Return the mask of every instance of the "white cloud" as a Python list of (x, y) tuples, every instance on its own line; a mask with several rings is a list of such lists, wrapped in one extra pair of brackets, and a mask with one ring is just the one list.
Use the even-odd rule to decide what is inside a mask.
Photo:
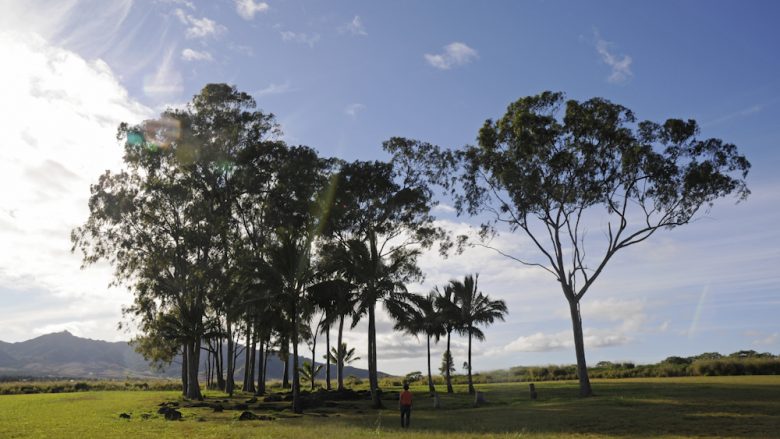
[[(528, 336), (523, 336), (519, 337), (502, 348), (492, 351), (492, 353), (531, 352), (543, 352), (574, 349), (574, 343), (572, 331), (561, 331), (556, 333), (548, 333), (538, 332)], [(608, 347), (623, 345), (629, 342), (632, 339), (626, 334), (607, 331), (584, 330), (584, 341), (586, 349)]]
[(254, 93), (255, 96), (260, 97), (277, 94), (281, 94), (289, 92), (294, 90), (291, 86), (289, 81), (279, 84), (271, 83), (266, 87), (255, 92)]
[(49, 44), (42, 38), (31, 33), (0, 32), (0, 52), (16, 61), (0, 70), (0, 118), (4, 123), (4, 139), (0, 154), (0, 185), (8, 190), (0, 191), (0, 220), (4, 224), (0, 233), (0, 286), (3, 290), (4, 310), (16, 310), (37, 290), (41, 296), (37, 308), (15, 320), (13, 316), (5, 315), (4, 319), (14, 330), (17, 337), (29, 338), (34, 328), (44, 329), (50, 324), (73, 321), (83, 315), (68, 308), (68, 303), (81, 311), (88, 310), (102, 315), (102, 324), (89, 335), (111, 338), (120, 315), (120, 305), (130, 303), (130, 296), (123, 290), (107, 287), (111, 279), (111, 268), (102, 263), (83, 271), (79, 269), (81, 257), (70, 253), (70, 231), (88, 217), (89, 186), (107, 169), (118, 169), (121, 165), (122, 148), (115, 141), (116, 127), (122, 121), (136, 123), (150, 115), (150, 110), (131, 99), (108, 65), (101, 60), (87, 61), (75, 53)]
[(752, 341), (752, 344), (756, 346), (768, 346), (777, 344), (780, 339), (780, 333), (776, 332), (763, 337), (759, 338)]
[(425, 54), (424, 57), (428, 63), (434, 67), (444, 70), (447, 70), (453, 67), (461, 66), (469, 63), (478, 58), (478, 52), (474, 49), (461, 42), (454, 42), (444, 46), (444, 52), (437, 54)]
[(174, 48), (169, 48), (167, 52), (160, 62), (158, 67), (154, 74), (147, 75), (144, 79), (143, 91), (146, 95), (156, 100), (163, 100), (168, 101), (176, 97), (183, 89), (183, 81), (181, 73), (175, 69), (173, 60)]
[(347, 106), (344, 111), (345, 113), (353, 118), (354, 118), (358, 115), (357, 114), (365, 110), (366, 106), (362, 104), (358, 103), (352, 103)]
[(339, 33), (349, 33), (353, 35), (360, 36), (364, 36), (368, 35), (360, 17), (356, 15), (351, 22), (339, 27)]
[(264, 2), (256, 2), (253, 0), (236, 0), (235, 3), (237, 12), (243, 19), (248, 20), (252, 20), (257, 12), (262, 13), (266, 12), (269, 8), (268, 3)]
[(213, 61), (212, 55), (206, 51), (199, 51), (187, 48), (181, 52), (181, 56), (183, 60), (188, 61)]
[(308, 45), (313, 48), (316, 43), (320, 41), (320, 35), (316, 33), (312, 34), (303, 33), (299, 33), (291, 31), (279, 31), (283, 41), (290, 42), (294, 42)]
[(181, 23), (188, 26), (185, 32), (185, 36), (189, 39), (198, 38), (203, 38), (211, 36), (216, 36), (226, 31), (225, 27), (206, 17), (198, 18), (186, 13), (181, 9), (176, 9), (174, 13)]
[(447, 213), (449, 214), (456, 213), (456, 209), (453, 207), (449, 205), (444, 203), (441, 203), (437, 205), (432, 209), (434, 212)]
[(156, 0), (159, 2), (165, 4), (172, 4), (181, 5), (186, 7), (192, 10), (196, 10), (194, 3), (188, 0)]
[(614, 44), (601, 38), (597, 31), (594, 31), (596, 39), (596, 49), (600, 56), (603, 62), (611, 68), (611, 72), (607, 79), (611, 83), (623, 83), (633, 76), (633, 72), (631, 70), (632, 58), (627, 55), (618, 56), (609, 50)]

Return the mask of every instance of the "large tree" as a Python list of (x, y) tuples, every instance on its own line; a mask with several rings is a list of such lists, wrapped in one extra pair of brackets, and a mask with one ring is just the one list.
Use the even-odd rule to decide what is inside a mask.
[[(349, 282), (355, 285), (358, 297), (357, 316), (368, 316), (368, 353), (369, 381), (374, 408), (381, 407), (378, 389), (376, 336), (376, 305), (381, 301), (392, 314), (400, 315), (406, 283), (420, 279), (422, 275), (416, 263), (421, 249), (429, 247), (437, 240), (444, 237), (442, 230), (435, 225), (430, 210), (434, 203), (430, 189), (405, 157), (396, 154), (390, 162), (361, 162), (343, 163), (340, 168), (327, 227), (323, 229), (337, 248), (333, 252), (343, 274)], [(391, 151), (395, 148), (386, 142), (385, 149)]]
[[(406, 151), (406, 155), (422, 165), (428, 176), (453, 190), (458, 211), (489, 219), (482, 224), (481, 238), (488, 239), (500, 229), (525, 235), (535, 251), (517, 255), (496, 250), (523, 265), (542, 268), (556, 279), (568, 304), (571, 318), (581, 396), (593, 395), (587, 371), (580, 303), (611, 259), (621, 250), (644, 241), (660, 230), (669, 230), (688, 223), (711, 207), (715, 200), (734, 194), (740, 201), (750, 194), (745, 182), (750, 165), (734, 145), (715, 138), (700, 138), (698, 124), (692, 120), (669, 119), (663, 123), (637, 121), (630, 109), (601, 98), (584, 101), (565, 100), (562, 93), (545, 92), (539, 95), (522, 98), (509, 105), (505, 115), (496, 121), (487, 120), (479, 133), (477, 146), (468, 146), (451, 154), (430, 146)], [(603, 233), (586, 234), (586, 230), (595, 231), (601, 225)], [(455, 176), (450, 177), (454, 165), (461, 171)], [(482, 245), (491, 246), (484, 239)]]
[[(235, 157), (246, 147), (260, 141), (276, 128), (272, 115), (257, 111), (252, 97), (224, 84), (208, 84), (185, 108), (165, 111), (160, 118), (133, 126), (121, 124), (118, 138), (124, 141), (124, 170), (118, 173), (106, 172), (91, 189), (90, 215), (85, 224), (72, 232), (74, 248), (82, 250), (85, 265), (105, 259), (114, 266), (116, 282), (125, 282), (135, 293), (134, 304), (126, 311), (138, 321), (141, 329), (161, 327), (153, 321), (164, 316), (169, 323), (166, 328), (177, 328), (176, 339), (182, 343), (183, 381), (187, 398), (200, 398), (198, 375), (201, 342), (207, 332), (206, 315), (215, 291), (224, 288), (224, 281), (231, 280), (220, 263), (228, 250), (225, 242), (232, 225), (231, 204)], [(166, 331), (148, 331), (145, 336), (166, 334)], [(140, 347), (154, 345), (147, 340)]]

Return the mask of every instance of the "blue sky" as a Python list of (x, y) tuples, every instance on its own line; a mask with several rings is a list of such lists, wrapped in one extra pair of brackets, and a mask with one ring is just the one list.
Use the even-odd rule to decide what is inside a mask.
[[(420, 2), (182, 1), (11, 1), (0, 4), (0, 48), (7, 59), (0, 75), (0, 117), (5, 135), (0, 145), (2, 184), (0, 222), (0, 339), (13, 342), (65, 327), (82, 336), (114, 340), (128, 337), (114, 329), (122, 306), (131, 302), (128, 291), (108, 287), (110, 268), (103, 266), (80, 270), (78, 258), (69, 254), (68, 231), (85, 219), (89, 186), (104, 169), (120, 169), (120, 149), (113, 138), (117, 123), (152, 117), (167, 106), (184, 104), (207, 82), (228, 82), (254, 95), (262, 109), (275, 113), (289, 143), (310, 145), (324, 154), (350, 159), (382, 159), (381, 142), (397, 134), (451, 147), (472, 143), (484, 119), (499, 116), (513, 99), (547, 90), (563, 91), (571, 98), (604, 97), (631, 108), (639, 119), (694, 118), (702, 124), (702, 136), (719, 137), (738, 145), (754, 165), (748, 181), (754, 194), (743, 204), (724, 199), (695, 224), (659, 236), (618, 256), (582, 302), (589, 360), (657, 361), (667, 356), (752, 349), (779, 353), (780, 261), (779, 205), (780, 59), (778, 52), (780, 5), (770, 1), (746, 3), (734, 1), (578, 2), (551, 1), (497, 2), (433, 1)], [(483, 291), (510, 303), (510, 319), (487, 330), (487, 341), (477, 346), (474, 367), (479, 370), (522, 364), (573, 363), (574, 357), (564, 299), (549, 274), (520, 267), (487, 251), (475, 250), (445, 261), (430, 253), (421, 260), (428, 277), (419, 292), (470, 272), (480, 272)], [(380, 334), (380, 369), (400, 373), (422, 368), (423, 344), (390, 332), (386, 321)], [(448, 227), (464, 231), (473, 221), (440, 209), (437, 213)], [(523, 253), (527, 248), (518, 236), (501, 236), (501, 248)], [(361, 351), (365, 346), (360, 329), (348, 338)], [(462, 359), (465, 340), (457, 340), (455, 356)]]

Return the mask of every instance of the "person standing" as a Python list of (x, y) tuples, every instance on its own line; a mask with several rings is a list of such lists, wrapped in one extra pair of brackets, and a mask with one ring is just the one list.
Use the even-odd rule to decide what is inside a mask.
[(410, 419), (412, 403), (412, 394), (409, 390), (408, 391), (409, 387), (408, 383), (404, 383), (403, 388), (404, 390), (400, 393), (399, 398), (399, 404), (401, 416), (401, 424), (402, 428), (408, 428), (410, 424)]

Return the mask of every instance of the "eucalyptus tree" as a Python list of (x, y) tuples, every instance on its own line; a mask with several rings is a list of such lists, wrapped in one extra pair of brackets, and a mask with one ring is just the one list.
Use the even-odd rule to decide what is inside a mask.
[[(734, 145), (715, 138), (700, 138), (698, 124), (693, 120), (669, 119), (662, 123), (638, 121), (631, 110), (602, 98), (593, 98), (585, 101), (565, 100), (563, 93), (546, 92), (522, 98), (509, 105), (505, 114), (496, 121), (488, 119), (480, 130), (477, 146), (467, 146), (455, 152), (446, 152), (430, 146), (405, 150), (404, 154), (425, 170), (425, 176), (453, 190), (457, 212), (491, 218), (482, 224), (481, 235), (485, 240), (494, 235), (503, 224), (508, 232), (518, 232), (530, 239), (534, 254), (517, 255), (496, 249), (505, 256), (525, 266), (537, 267), (547, 272), (557, 281), (568, 304), (571, 319), (581, 396), (592, 396), (586, 361), (580, 305), (583, 298), (615, 255), (622, 250), (645, 241), (661, 230), (670, 230), (689, 223), (712, 207), (716, 200), (732, 195), (741, 201), (750, 194), (745, 181), (751, 164)], [(600, 224), (602, 233), (591, 234), (586, 242), (586, 230), (598, 229)]]
[(505, 302), (501, 300), (493, 300), (478, 290), (478, 278), (467, 274), (463, 281), (454, 280), (450, 282), (453, 291), (453, 295), (459, 311), (458, 322), (458, 332), (468, 335), (468, 360), (467, 364), (469, 393), (473, 395), (474, 389), (472, 375), (472, 337), (481, 341), (485, 339), (485, 335), (476, 325), (490, 325), (496, 320), (503, 320), (508, 311)]
[(146, 121), (138, 125), (120, 124), (118, 138), (124, 141), (124, 170), (118, 173), (106, 172), (93, 187), (89, 203), (90, 214), (85, 224), (72, 232), (73, 250), (80, 249), (86, 265), (105, 259), (115, 268), (115, 283), (126, 283), (135, 292), (134, 304), (127, 309), (127, 315), (140, 321), (141, 329), (158, 316), (165, 315), (177, 319), (186, 375), (186, 397), (201, 398), (198, 380), (200, 347), (205, 331), (204, 317), (209, 306), (207, 294), (215, 287), (212, 275), (220, 270), (214, 259), (224, 244), (220, 241), (231, 222), (230, 209), (232, 162), (238, 152), (247, 145), (260, 141), (265, 134), (274, 129), (273, 116), (256, 110), (254, 101), (250, 96), (224, 84), (208, 84), (185, 108), (164, 111), (159, 119)]
[(416, 336), (422, 334), (426, 335), (427, 351), (428, 383), (430, 394), (435, 393), (435, 388), (432, 377), (431, 366), (431, 358), (430, 347), (432, 338), (437, 342), (446, 332), (442, 315), (438, 312), (436, 304), (437, 297), (437, 293), (434, 291), (424, 296), (416, 295), (411, 297), (410, 299), (413, 306), (409, 308), (406, 314), (395, 324), (394, 329), (403, 331)]
[(368, 317), (368, 350), (369, 382), (374, 408), (382, 407), (378, 391), (375, 305), (381, 301), (391, 314), (401, 315), (406, 284), (423, 278), (417, 264), (417, 259), (422, 249), (430, 247), (436, 240), (445, 238), (444, 232), (435, 225), (430, 210), (434, 204), (431, 191), (420, 176), (410, 169), (402, 156), (387, 163), (378, 161), (343, 163), (338, 173), (337, 188), (334, 193), (325, 234), (336, 243), (335, 258), (345, 279), (355, 285), (358, 298), (357, 311), (353, 324), (362, 316)]

